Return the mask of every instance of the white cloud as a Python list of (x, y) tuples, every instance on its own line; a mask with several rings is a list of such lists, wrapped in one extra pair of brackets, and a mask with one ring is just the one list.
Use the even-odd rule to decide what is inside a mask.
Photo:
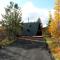
[(4, 14), (5, 12), (4, 8), (8, 5), (10, 1), (12, 1), (16, 2), (16, 0), (0, 0), (0, 21), (2, 18), (1, 14)]
[[(48, 19), (48, 12), (49, 10), (48, 9), (38, 8), (34, 6), (32, 2), (28, 1), (30, 2), (26, 2), (23, 6), (22, 9), (22, 13), (23, 19), (26, 23), (28, 20), (28, 16), (30, 20), (29, 19), (30, 23), (32, 21), (36, 21), (38, 17), (40, 17), (42, 22), (44, 26), (46, 26)], [(1, 18), (1, 14), (4, 14), (5, 10), (4, 12), (4, 7), (5, 7), (10, 3), (8, 2), (12, 1), (16, 2), (16, 0), (0, 0), (0, 21), (2, 17)], [(54, 11), (55, 10), (51, 10), (52, 16), (55, 16), (53, 15)]]
[[(28, 2), (23, 6), (22, 11), (23, 20), (26, 22), (28, 21), (28, 16), (30, 20), (29, 19), (30, 23), (32, 21), (36, 21), (38, 17), (40, 17), (44, 27), (45, 26), (46, 26), (48, 20), (49, 10), (48, 9), (38, 8), (33, 5), (32, 2)], [(54, 11), (52, 9), (51, 11), (52, 15)]]
[(7, 4), (6, 0), (0, 0), (0, 20), (2, 18), (1, 14), (4, 14), (4, 8), (6, 5)]

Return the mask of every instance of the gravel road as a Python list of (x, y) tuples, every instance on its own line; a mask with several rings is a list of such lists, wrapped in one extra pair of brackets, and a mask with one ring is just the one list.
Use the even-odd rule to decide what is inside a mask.
[[(44, 46), (40, 45), (36, 44), (38, 43), (33, 43), (27, 44), (20, 42), (16, 42), (18, 43), (15, 43), (12, 45), (2, 49), (0, 49), (0, 60), (52, 60), (49, 53), (47, 52), (49, 51), (44, 48), (41, 48)], [(21, 43), (21, 44), (20, 45), (20, 43)]]

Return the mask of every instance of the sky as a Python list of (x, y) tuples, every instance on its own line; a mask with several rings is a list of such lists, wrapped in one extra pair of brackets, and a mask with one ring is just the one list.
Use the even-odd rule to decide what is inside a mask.
[(29, 18), (29, 22), (32, 22), (37, 21), (38, 18), (40, 18), (43, 25), (44, 26), (46, 26), (48, 22), (48, 18), (49, 12), (50, 10), (53, 18), (54, 8), (54, 0), (0, 0), (0, 21), (2, 19), (1, 14), (4, 14), (5, 10), (4, 12), (4, 8), (8, 5), (10, 1), (12, 1), (18, 4), (19, 6), (20, 8), (21, 6), (22, 12), (22, 19), (24, 22), (28, 22), (28, 18)]

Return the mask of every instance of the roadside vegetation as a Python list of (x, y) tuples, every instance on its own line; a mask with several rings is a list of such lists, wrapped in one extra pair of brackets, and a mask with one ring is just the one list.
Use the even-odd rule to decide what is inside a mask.
[[(5, 15), (1, 15), (3, 16), (2, 22), (1, 20), (1, 25), (3, 28), (2, 32), (3, 31), (4, 31), (6, 35), (3, 40), (2, 38), (0, 41), (0, 47), (5, 47), (11, 44), (17, 40), (16, 38), (21, 32), (23, 28), (22, 25), (23, 27), (22, 16), (21, 8), (18, 7), (18, 4), (14, 3), (15, 2), (10, 2), (10, 6), (9, 4), (5, 9)], [(56, 60), (60, 60), (60, 19), (59, 21), (60, 17), (60, 12), (59, 14), (60, 10), (60, 4), (58, 4), (59, 0), (56, 0), (55, 6), (54, 10), (55, 8), (54, 18), (53, 20), (50, 10), (49, 13), (49, 19), (46, 29), (45, 27), (45, 31), (43, 31), (43, 35), (46, 40), (46, 44), (47, 43), (52, 55), (55, 59)], [(34, 43), (34, 42), (33, 41), (33, 43)]]
[(60, 10), (60, 6), (58, 2), (60, 2), (59, 0), (55, 0), (55, 5), (54, 10), (55, 10), (54, 14), (54, 18), (53, 20), (52, 16), (50, 12), (49, 16), (48, 29), (47, 28), (48, 32), (47, 30), (48, 34), (48, 37), (44, 37), (46, 38), (46, 43), (47, 41), (48, 45), (53, 57), (56, 59), (54, 60), (60, 60), (60, 19), (59, 21), (60, 17), (60, 12), (59, 14)]
[(51, 52), (52, 56), (55, 60), (60, 60), (60, 47), (58, 43), (55, 38), (49, 37), (45, 37), (46, 41)]
[(3, 27), (3, 30), (1, 29), (0, 30), (2, 30), (1, 32), (3, 32), (4, 30), (4, 32), (6, 35), (4, 39), (0, 41), (0, 46), (6, 46), (12, 43), (16, 40), (16, 36), (18, 36), (22, 30), (22, 17), (21, 8), (18, 7), (18, 4), (14, 3), (15, 2), (10, 2), (9, 6), (8, 4), (7, 7), (5, 9), (5, 14), (3, 15), (2, 13), (3, 20), (2, 18), (1, 25), (2, 29)]

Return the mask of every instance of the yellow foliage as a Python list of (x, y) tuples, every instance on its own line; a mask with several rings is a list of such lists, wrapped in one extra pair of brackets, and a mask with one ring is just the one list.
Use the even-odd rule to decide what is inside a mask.
[(58, 45), (55, 40), (55, 38), (52, 38), (46, 37), (46, 42), (47, 42), (50, 49), (51, 53), (55, 60), (60, 60), (60, 47), (58, 47)]
[(55, 11), (54, 16), (54, 20), (52, 20), (50, 24), (49, 29), (48, 29), (52, 36), (55, 37), (60, 37), (60, 0), (55, 0), (55, 9), (54, 7)]

